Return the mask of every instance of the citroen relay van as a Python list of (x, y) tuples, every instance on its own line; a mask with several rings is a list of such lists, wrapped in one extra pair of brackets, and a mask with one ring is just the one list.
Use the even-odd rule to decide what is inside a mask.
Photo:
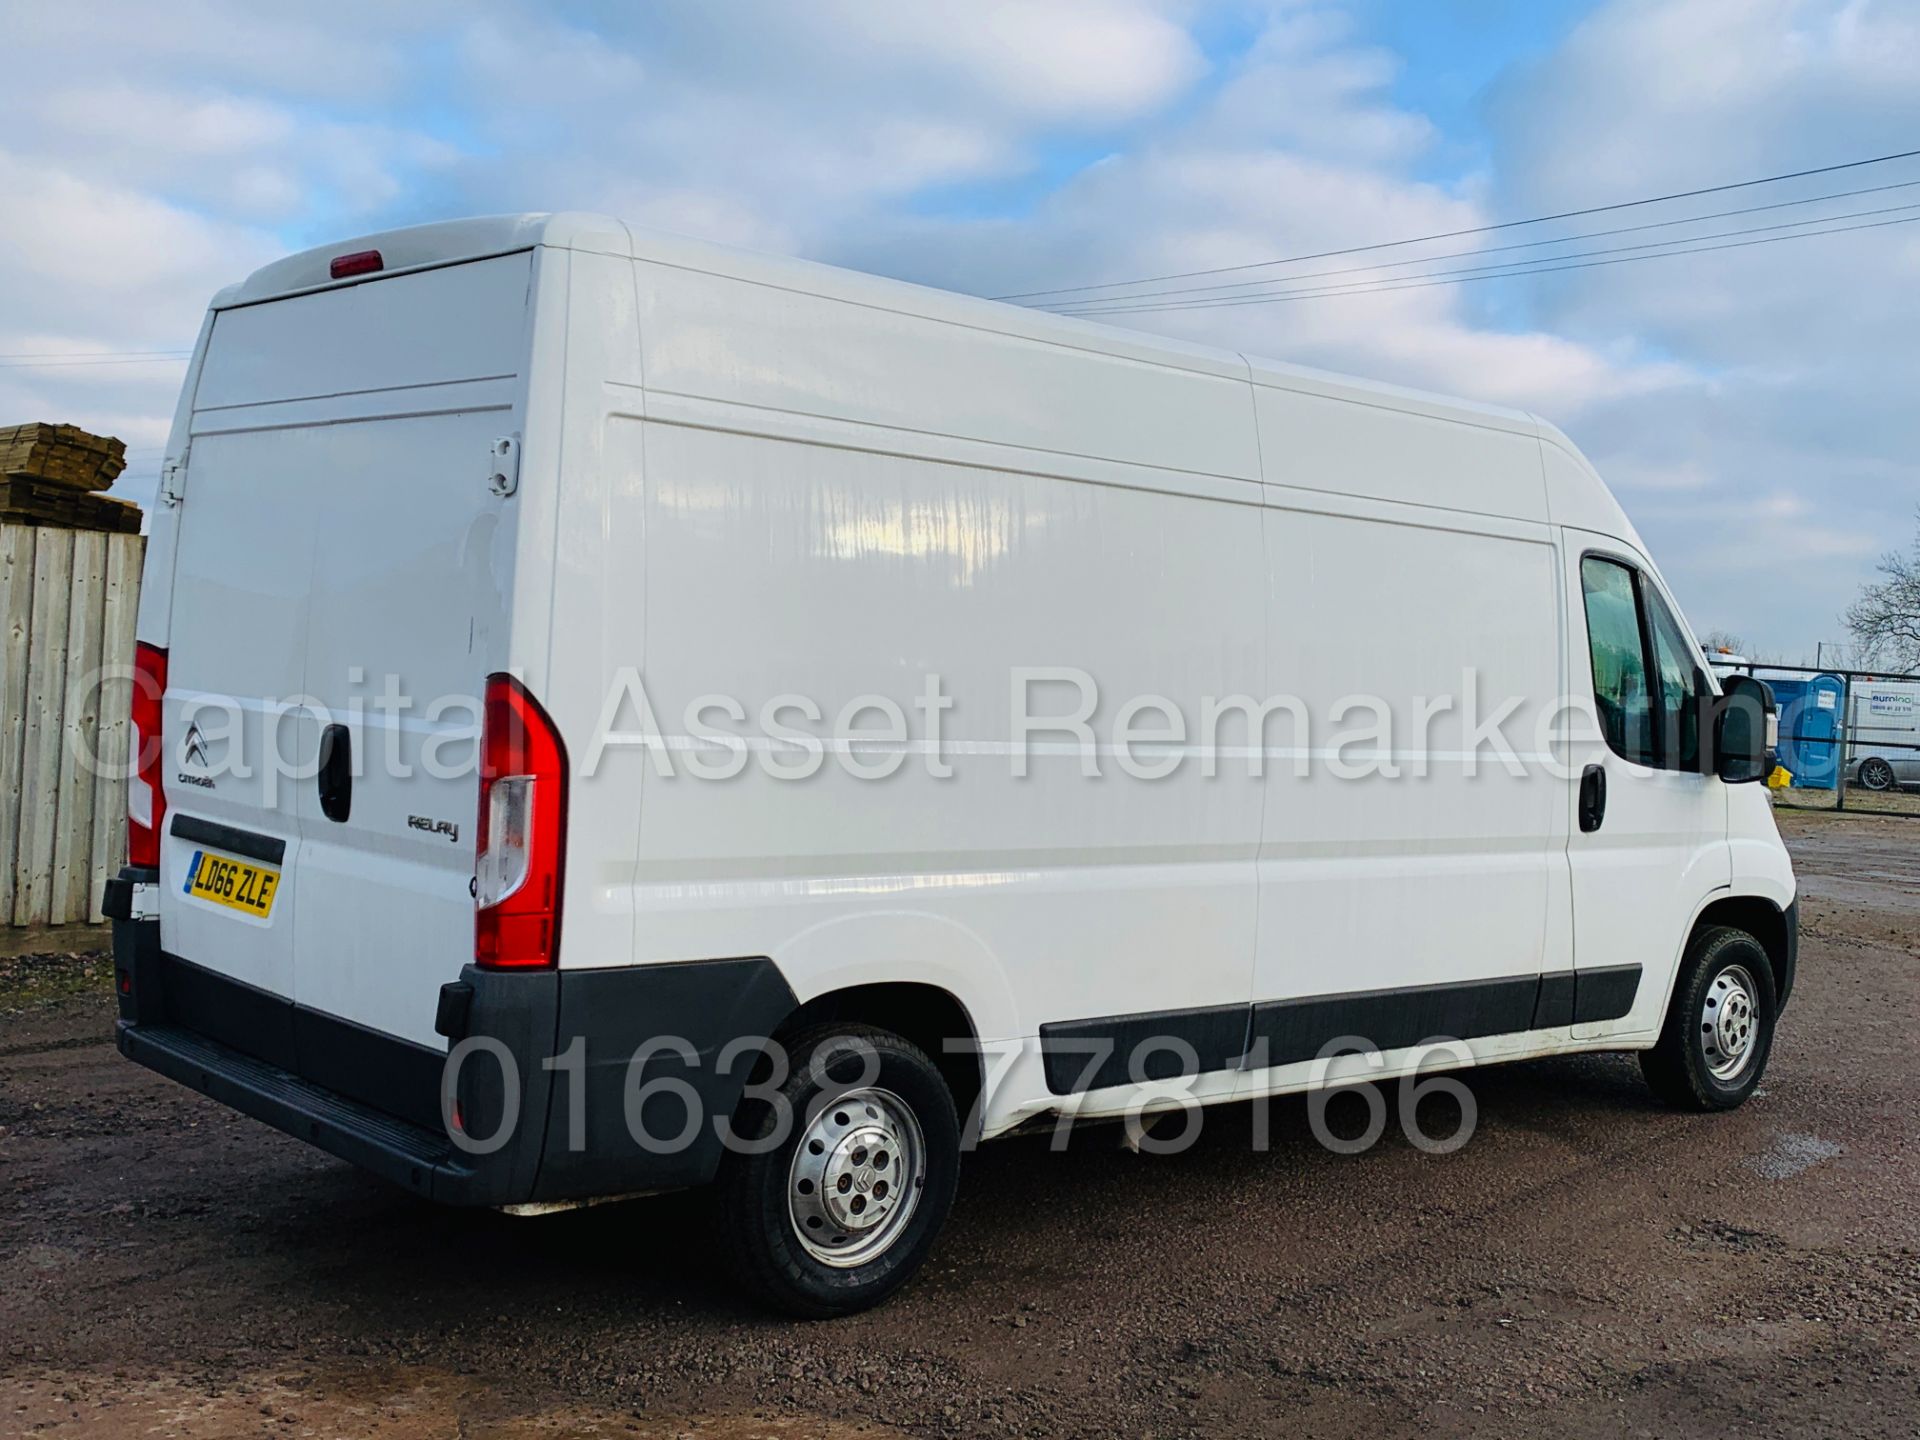
[(712, 1185), (727, 1258), (748, 1286), (795, 1314), (825, 1316), (876, 1303), (920, 1265), (947, 1215), (965, 1149), (1018, 1129), (1163, 1111), (1570, 1051), (1636, 1051), (1657, 1094), (1696, 1111), (1737, 1106), (1759, 1082), (1796, 964), (1795, 882), (1768, 808), (1764, 687), (1711, 675), (1645, 544), (1573, 443), (1538, 418), (563, 213), (467, 220), (367, 236), (281, 259), (215, 297), (198, 338), (168, 445), (139, 612), (129, 864), (110, 887), (124, 1055), (428, 1198), (530, 1213), (595, 1199)]

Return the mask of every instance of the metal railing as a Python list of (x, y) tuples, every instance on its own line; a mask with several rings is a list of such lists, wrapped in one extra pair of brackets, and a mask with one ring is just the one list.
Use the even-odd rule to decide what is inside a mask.
[[(1795, 705), (1791, 727), (1782, 707), (1782, 763), (1789, 766), (1787, 745), (1825, 747), (1836, 764), (1833, 788), (1806, 786), (1799, 774), (1793, 786), (1774, 792), (1776, 804), (1789, 808), (1920, 818), (1920, 698), (1916, 700), (1914, 726), (1864, 724), (1858, 707), (1866, 685), (1913, 685), (1920, 697), (1920, 674), (1823, 666), (1802, 666), (1745, 661), (1733, 663), (1717, 662), (1709, 655), (1708, 662), (1721, 672), (1736, 671), (1766, 682), (1769, 676), (1834, 677), (1841, 682), (1832, 734), (1802, 730), (1812, 692)], [(1862, 783), (1860, 777), (1878, 759), (1890, 783), (1877, 787)]]

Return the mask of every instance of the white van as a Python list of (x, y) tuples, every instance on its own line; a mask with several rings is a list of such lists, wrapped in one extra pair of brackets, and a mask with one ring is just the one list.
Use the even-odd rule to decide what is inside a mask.
[(1859, 680), (1851, 683), (1851, 715), (1847, 762), (1851, 781), (1869, 790), (1884, 791), (1920, 784), (1920, 682)]
[(290, 256), (216, 296), (195, 349), (169, 444), (141, 602), (130, 865), (111, 887), (125, 1055), (438, 1201), (522, 1210), (713, 1182), (733, 1267), (775, 1304), (819, 1316), (875, 1303), (922, 1261), (949, 1207), (964, 1146), (1031, 1125), (1245, 1099), (1431, 1068), (1434, 1038), (1452, 1066), (1587, 1050), (1637, 1050), (1658, 1093), (1695, 1109), (1737, 1105), (1758, 1082), (1795, 967), (1795, 882), (1766, 801), (1757, 684), (1713, 681), (1633, 526), (1570, 442), (1540, 420), (809, 264), (739, 253), (575, 214), (429, 224)]

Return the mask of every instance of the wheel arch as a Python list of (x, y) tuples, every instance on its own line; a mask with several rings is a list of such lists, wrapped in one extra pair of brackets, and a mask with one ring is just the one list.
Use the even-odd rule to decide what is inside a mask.
[[(962, 1124), (963, 1145), (978, 1140), (978, 1103), (984, 1084), (984, 1061), (978, 1030), (964, 1003), (951, 990), (923, 981), (880, 981), (853, 985), (817, 994), (795, 1008), (777, 1028), (773, 1038), (781, 1039), (822, 1024), (841, 1022), (865, 1024), (892, 1031), (924, 1051), (939, 1069), (951, 1092)], [(804, 1057), (789, 1057), (794, 1065), (804, 1064)]]
[(1705, 906), (1697, 917), (1688, 937), (1688, 947), (1706, 927), (1723, 926), (1739, 929), (1754, 936), (1767, 956), (1774, 983), (1777, 1006), (1783, 1007), (1793, 987), (1797, 965), (1798, 931), (1797, 898), (1783, 909), (1765, 897), (1756, 895), (1731, 895), (1717, 898)]

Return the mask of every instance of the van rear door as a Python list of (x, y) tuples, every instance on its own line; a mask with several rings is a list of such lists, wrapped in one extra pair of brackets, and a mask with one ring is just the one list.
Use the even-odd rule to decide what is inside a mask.
[[(503, 666), (513, 507), (489, 490), (493, 446), (520, 431), (533, 253), (521, 252), (226, 309), (216, 315), (195, 400), (176, 555), (169, 664), (169, 823), (162, 850), (162, 941), (170, 952), (350, 1026), (327, 1028), (335, 1038), (358, 1026), (433, 1046), (436, 993), (472, 957), (477, 705), (486, 675)], [(238, 908), (195, 890), (193, 874), (212, 857), (278, 873), (269, 907)]]

